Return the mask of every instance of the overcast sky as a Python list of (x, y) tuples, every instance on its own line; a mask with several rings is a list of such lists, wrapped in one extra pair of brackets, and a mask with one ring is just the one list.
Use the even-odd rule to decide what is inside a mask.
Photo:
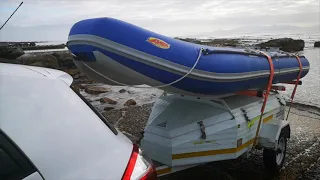
[[(260, 32), (265, 34), (279, 32), (297, 33), (307, 31), (316, 31), (320, 32), (319, 28), (320, 16), (320, 0), (212, 0), (25, 0), (22, 6), (0, 33), (0, 41), (16, 41), (49, 40), (66, 41), (71, 26), (76, 22), (83, 19), (98, 17), (111, 17), (123, 20), (143, 27), (150, 30), (169, 36), (205, 36), (226, 35), (230, 33), (236, 33), (240, 32), (246, 34), (256, 33)], [(5, 21), (19, 4), (22, 0), (0, 0), (0, 26)]]

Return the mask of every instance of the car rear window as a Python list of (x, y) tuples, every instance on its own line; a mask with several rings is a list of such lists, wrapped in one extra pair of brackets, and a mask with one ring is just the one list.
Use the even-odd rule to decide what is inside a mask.
[(118, 134), (118, 132), (114, 126), (99, 112), (98, 111), (92, 104), (85, 99), (85, 97), (84, 97), (75, 89), (71, 86), (71, 89), (82, 99), (95, 114), (107, 125), (107, 128), (108, 126), (110, 130), (116, 135)]
[(10, 177), (10, 175), (12, 175), (18, 172), (19, 170), (20, 169), (18, 164), (16, 164), (12, 158), (0, 147), (0, 177), (1, 179), (5, 179), (6, 177)]
[(36, 170), (36, 169), (31, 162), (20, 149), (16, 146), (14, 142), (10, 141), (12, 140), (6, 136), (0, 129), (0, 179), (3, 180), (23, 179), (24, 178), (37, 171)]

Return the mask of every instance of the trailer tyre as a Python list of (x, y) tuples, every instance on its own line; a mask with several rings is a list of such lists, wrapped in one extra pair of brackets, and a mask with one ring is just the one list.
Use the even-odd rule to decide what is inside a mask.
[(287, 145), (287, 138), (281, 132), (278, 142), (278, 146), (277, 150), (264, 149), (263, 154), (263, 161), (266, 168), (270, 171), (274, 172), (278, 172), (282, 167), (284, 163), (286, 153)]

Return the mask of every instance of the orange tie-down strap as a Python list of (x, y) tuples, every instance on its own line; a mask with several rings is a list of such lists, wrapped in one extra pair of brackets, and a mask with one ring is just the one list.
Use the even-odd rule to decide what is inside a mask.
[(262, 120), (262, 118), (265, 108), (268, 98), (270, 91), (272, 87), (272, 84), (274, 76), (274, 67), (273, 62), (271, 56), (270, 56), (266, 53), (262, 51), (260, 51), (260, 53), (266, 56), (270, 67), (270, 74), (268, 83), (266, 91), (264, 97), (264, 101), (261, 109), (261, 113), (258, 126), (256, 133), (256, 135), (254, 139), (253, 145), (255, 146), (256, 144), (256, 140), (259, 134), (261, 122)]
[(300, 70), (298, 74), (298, 76), (295, 82), (295, 85), (292, 93), (291, 96), (290, 102), (291, 102), (289, 107), (287, 115), (286, 120), (288, 120), (290, 111), (291, 111), (291, 109), (293, 101), (296, 91), (297, 87), (299, 84), (302, 72), (302, 64), (299, 56), (297, 55), (296, 54), (296, 58), (299, 64), (299, 68)]
[(297, 55), (296, 54), (296, 58), (299, 64), (299, 68), (300, 70), (297, 78), (295, 84), (295, 86), (292, 93), (291, 98), (291, 102), (292, 102), (296, 92), (296, 90), (300, 80), (302, 72), (302, 64), (299, 56)]

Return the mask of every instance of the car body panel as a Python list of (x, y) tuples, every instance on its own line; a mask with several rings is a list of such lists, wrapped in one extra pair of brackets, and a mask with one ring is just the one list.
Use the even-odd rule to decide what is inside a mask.
[[(119, 132), (120, 135), (115, 135), (105, 124), (73, 91), (69, 86), (70, 80), (69, 75), (60, 71), (23, 66), (4, 64), (0, 64), (0, 79), (1, 83), (0, 92), (0, 127), (3, 132), (16, 143), (19, 148), (26, 154), (46, 180), (68, 179), (121, 179), (130, 157), (132, 150), (132, 144)], [(46, 75), (45, 71), (49, 71)]]

